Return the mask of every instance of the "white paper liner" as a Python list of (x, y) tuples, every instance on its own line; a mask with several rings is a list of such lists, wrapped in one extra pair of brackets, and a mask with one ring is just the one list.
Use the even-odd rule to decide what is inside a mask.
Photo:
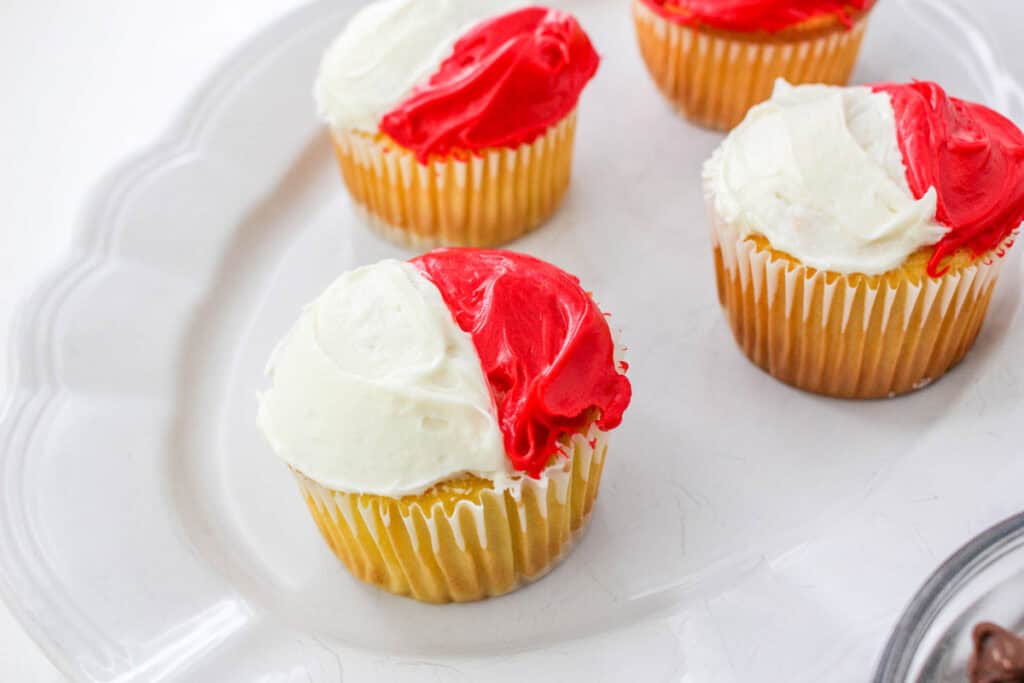
[(709, 199), (719, 296), (739, 345), (752, 361), (776, 378), (808, 391), (847, 398), (876, 398), (899, 395), (927, 386), (963, 358), (979, 333), (994, 288), (1013, 237), (997, 253), (935, 278), (846, 276), (812, 269), (772, 255), (752, 240), (739, 237), (739, 231), (718, 215)]
[(421, 502), (424, 497), (393, 498), (345, 493), (329, 489), (295, 471), (299, 487), (327, 543), (356, 577), (396, 593), (435, 603), (476, 600), (509, 592), (524, 583), (540, 578), (563, 558), (586, 525), (599, 488), (607, 446), (607, 434), (592, 424), (586, 432), (573, 435), (566, 444), (566, 456), (547, 468), (538, 479), (517, 476), (494, 482), (474, 499), (465, 496), (457, 500)]
[(633, 0), (633, 16), (642, 55), (649, 72), (663, 94), (687, 117), (704, 126), (727, 130), (738, 124), (749, 109), (770, 97), (776, 79), (781, 77), (794, 84), (807, 83), (846, 84), (853, 70), (867, 24), (867, 15), (862, 16), (850, 30), (838, 28), (825, 34), (790, 40), (775, 40), (758, 34), (745, 41), (743, 34), (709, 31), (680, 25), (663, 18), (639, 0)]
[(494, 149), (460, 157), (433, 158), (426, 164), (418, 162), (414, 154), (382, 136), (372, 136), (359, 132), (333, 132), (335, 147), (345, 184), (370, 226), (392, 242), (419, 249), (449, 245), (487, 247), (506, 243), (539, 226), (554, 213), (564, 196), (570, 181), (576, 118), (574, 110), (533, 142), (514, 149)]

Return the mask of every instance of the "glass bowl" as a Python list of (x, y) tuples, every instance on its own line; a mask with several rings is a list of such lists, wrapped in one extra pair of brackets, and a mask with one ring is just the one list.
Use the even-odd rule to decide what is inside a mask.
[(1024, 512), (985, 531), (966, 544), (936, 570), (913, 598), (901, 617), (884, 650), (874, 679), (875, 683), (965, 683), (967, 662), (972, 650), (971, 630), (980, 621), (991, 621), (1016, 632), (1024, 631)]

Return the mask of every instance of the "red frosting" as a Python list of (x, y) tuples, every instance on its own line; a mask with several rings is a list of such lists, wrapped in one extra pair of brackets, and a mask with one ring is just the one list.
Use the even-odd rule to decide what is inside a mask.
[(762, 32), (777, 32), (821, 16), (833, 16), (846, 26), (852, 27), (852, 13), (870, 9), (876, 0), (641, 0), (651, 9), (668, 20), (685, 25), (703, 25), (730, 31), (747, 33)]
[(563, 12), (539, 7), (528, 7), (479, 23), (456, 42), (453, 53), (427, 82), (382, 117), (379, 128), (404, 148), (413, 150), (422, 163), (432, 154), (443, 155), (453, 151), (476, 151), (488, 148), (514, 147), (531, 142), (574, 110), (583, 88), (597, 70), (599, 59), (587, 36), (573, 17)]
[(890, 96), (895, 114), (898, 140), (905, 162), (907, 179), (915, 198), (921, 199), (933, 186), (937, 193), (937, 221), (951, 229), (936, 246), (928, 267), (929, 274), (936, 278), (946, 270), (940, 266), (945, 257), (965, 247), (980, 255), (1000, 247), (1024, 219), (1024, 133), (1008, 119), (984, 106), (950, 97), (934, 82), (916, 82), (909, 84), (880, 84), (872, 86), (876, 92), (885, 92)]
[(605, 317), (574, 276), (533, 257), (502, 250), (438, 249), (412, 259), (412, 263), (438, 287), (458, 326), (472, 337), (493, 397), (507, 453), (515, 468), (537, 478), (558, 449), (559, 436), (585, 428), (592, 410), (599, 410), (597, 425), (604, 430), (618, 426), (632, 394), (629, 380), (615, 368), (613, 340)]

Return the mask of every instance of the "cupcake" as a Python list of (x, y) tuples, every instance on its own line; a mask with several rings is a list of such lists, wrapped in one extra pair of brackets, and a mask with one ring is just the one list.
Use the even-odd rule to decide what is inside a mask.
[(597, 495), (606, 454), (608, 432), (619, 424), (632, 392), (604, 315), (575, 277), (541, 260), (505, 251), (442, 248), (406, 262), (387, 260), (345, 273), (308, 307), (271, 357), (271, 386), (260, 399), (259, 425), (274, 450), (290, 467), (311, 513), (328, 545), (355, 577), (395, 593), (428, 602), (471, 601), (502, 594), (543, 575), (564, 557), (587, 522)]
[(539, 226), (555, 212), (569, 187), (578, 97), (598, 68), (599, 58), (581, 27), (570, 14), (533, 5), (501, 14), (495, 0), (380, 0), (358, 11), (324, 55), (314, 89), (320, 116), (329, 126), (343, 179), (353, 200), (370, 224), (396, 243), (416, 247), (443, 245), (490, 246), (508, 242)]
[(727, 130), (738, 124), (750, 108), (769, 97), (776, 77), (795, 83), (846, 84), (853, 69), (874, 0), (633, 0), (634, 23), (642, 56), (657, 86), (676, 108), (693, 121), (706, 127)]
[(738, 344), (753, 362), (781, 381), (809, 391), (845, 398), (878, 398), (906, 393), (936, 380), (965, 356), (979, 333), (1006, 254), (1024, 217), (1024, 134), (1006, 118), (983, 106), (950, 97), (935, 83), (885, 84), (847, 88), (819, 85), (793, 87), (780, 80), (770, 100), (754, 108), (704, 165), (704, 180), (711, 218), (718, 293)]

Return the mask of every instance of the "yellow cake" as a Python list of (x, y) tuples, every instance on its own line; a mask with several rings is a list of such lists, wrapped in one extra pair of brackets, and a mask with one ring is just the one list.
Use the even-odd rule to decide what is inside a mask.
[(513, 252), (442, 248), (405, 262), (387, 260), (345, 273), (306, 309), (270, 359), (271, 387), (261, 396), (259, 422), (268, 443), (292, 470), (308, 508), (328, 546), (356, 578), (394, 593), (433, 603), (477, 600), (503, 594), (544, 575), (564, 558), (585, 527), (597, 498), (607, 451), (608, 431), (619, 424), (632, 392), (605, 316), (574, 277), (545, 262)]
[(935, 83), (887, 84), (849, 88), (814, 85), (794, 87), (780, 80), (769, 100), (753, 108), (704, 165), (704, 184), (710, 218), (718, 297), (739, 347), (758, 366), (777, 379), (807, 391), (843, 398), (879, 398), (903, 394), (930, 384), (963, 359), (981, 330), (999, 275), (1024, 214), (1024, 134), (1011, 122), (982, 106), (949, 97)]

